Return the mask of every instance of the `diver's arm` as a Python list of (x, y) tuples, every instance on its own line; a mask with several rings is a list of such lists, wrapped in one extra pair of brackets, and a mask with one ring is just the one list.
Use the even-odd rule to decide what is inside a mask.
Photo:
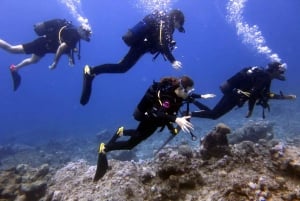
[(196, 100), (194, 100), (193, 103), (197, 108), (203, 111), (203, 110), (206, 111), (211, 111), (211, 109), (207, 106), (203, 104)]
[(176, 60), (172, 53), (171, 52), (170, 48), (166, 45), (166, 46), (161, 48), (161, 52), (170, 62), (173, 68), (177, 70), (182, 68), (182, 63), (180, 61)]
[(53, 63), (49, 66), (49, 70), (50, 68), (51, 70), (56, 68), (57, 65), (61, 56), (65, 51), (68, 47), (68, 45), (64, 42), (60, 44), (56, 52)]
[(172, 64), (173, 68), (178, 69), (182, 68), (182, 64), (180, 61), (176, 60), (171, 51), (171, 47), (175, 46), (173, 45), (174, 41), (172, 39), (172, 33), (167, 29), (169, 28), (164, 26), (166, 26), (163, 21), (163, 20), (160, 21), (159, 38), (159, 46), (160, 46), (159, 50), (167, 59)]
[(283, 100), (292, 100), (296, 99), (296, 95), (291, 94), (289, 95), (284, 95), (281, 91), (280, 94), (270, 93), (269, 92), (269, 97), (270, 99)]

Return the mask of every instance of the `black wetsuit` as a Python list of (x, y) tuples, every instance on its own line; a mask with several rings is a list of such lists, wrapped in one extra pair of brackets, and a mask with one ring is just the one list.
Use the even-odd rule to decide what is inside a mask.
[[(174, 26), (166, 13), (162, 12), (153, 12), (155, 13), (146, 16), (142, 21), (137, 24), (143, 24), (143, 32), (142, 36), (136, 36), (137, 38), (130, 46), (130, 48), (128, 52), (125, 56), (119, 63), (115, 64), (104, 64), (90, 68), (90, 74), (84, 74), (82, 93), (81, 95), (80, 102), (83, 105), (87, 104), (90, 98), (92, 90), (92, 82), (96, 75), (107, 73), (123, 73), (127, 72), (130, 68), (134, 66), (139, 59), (146, 53), (156, 54), (154, 58), (160, 53), (172, 63), (176, 60), (171, 52), (174, 47), (173, 38)], [(123, 35), (124, 42), (127, 43), (126, 40)], [(142, 32), (139, 29), (138, 32)]]
[(172, 123), (175, 122), (178, 112), (183, 103), (183, 99), (178, 97), (175, 93), (173, 87), (168, 88), (162, 87), (158, 83), (154, 83), (148, 90), (138, 105), (136, 110), (134, 116), (136, 120), (141, 121), (136, 129), (126, 129), (123, 134), (131, 137), (126, 141), (117, 141), (118, 135), (115, 134), (105, 148), (105, 152), (116, 150), (129, 150), (131, 149), (150, 136), (159, 128), (163, 128), (167, 126), (171, 133), (176, 134), (175, 128), (174, 128)]
[[(128, 52), (125, 56), (119, 63), (115, 64), (104, 64), (96, 66), (91, 69), (91, 73), (96, 75), (104, 73), (124, 73), (128, 71), (145, 53), (149, 53), (154, 54), (159, 52), (163, 55), (172, 63), (176, 60), (171, 52), (173, 45), (172, 43), (173, 39), (174, 25), (170, 23), (167, 13), (156, 12), (147, 16), (141, 21), (146, 25), (147, 32), (144, 37), (134, 43), (130, 48)], [(161, 37), (159, 36), (161, 32)]]
[[(199, 107), (202, 111), (192, 112), (192, 116), (195, 117), (214, 119), (217, 119), (230, 111), (237, 106), (242, 107), (244, 103), (248, 101), (248, 109), (251, 113), (255, 105), (258, 100), (263, 100), (268, 101), (264, 98), (270, 94), (271, 78), (269, 74), (265, 69), (258, 67), (249, 67), (242, 70), (229, 79), (220, 87), (224, 95), (212, 110), (207, 110), (207, 108), (201, 108), (201, 104)], [(248, 95), (242, 92), (250, 93)], [(193, 103), (198, 106), (197, 102)]]
[(75, 48), (77, 43), (80, 39), (80, 34), (79, 36), (77, 29), (73, 26), (72, 25), (64, 27), (60, 33), (60, 37), (61, 41), (59, 39), (59, 30), (52, 33), (40, 37), (31, 42), (22, 45), (25, 53), (28, 54), (34, 54), (41, 57), (48, 53), (56, 53), (57, 50), (60, 44), (60, 42), (65, 42), (68, 46), (67, 50), (65, 52), (66, 54), (70, 53), (71, 50)]

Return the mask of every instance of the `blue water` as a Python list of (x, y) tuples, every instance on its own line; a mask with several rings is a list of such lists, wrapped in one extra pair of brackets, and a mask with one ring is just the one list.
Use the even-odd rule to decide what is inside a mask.
[[(82, 42), (81, 53), (81, 60), (76, 60), (76, 67), (69, 67), (67, 58), (63, 56), (56, 70), (50, 71), (48, 67), (54, 58), (52, 54), (47, 55), (37, 64), (21, 69), (22, 84), (18, 91), (13, 92), (11, 78), (8, 68), (10, 64), (15, 64), (24, 59), (26, 55), (14, 55), (0, 50), (0, 92), (1, 96), (0, 107), (0, 144), (13, 142), (38, 143), (50, 139), (55, 139), (73, 136), (93, 136), (98, 132), (104, 129), (114, 130), (122, 124), (131, 127), (136, 125), (132, 117), (132, 112), (148, 86), (153, 80), (157, 80), (164, 76), (172, 75), (177, 76), (184, 74), (190, 75), (196, 81), (196, 90), (201, 93), (214, 93), (218, 95), (215, 99), (202, 101), (212, 107), (220, 97), (219, 86), (223, 81), (243, 67), (251, 65), (260, 65), (265, 66), (270, 60), (250, 45), (243, 43), (242, 37), (237, 35), (235, 26), (227, 21), (227, 0), (178, 0), (170, 3), (171, 8), (179, 8), (185, 13), (186, 21), (185, 26), (186, 34), (177, 33), (173, 34), (178, 46), (174, 53), (175, 57), (183, 63), (183, 70), (176, 71), (160, 57), (153, 62), (152, 55), (146, 54), (127, 74), (107, 74), (98, 76), (94, 82), (92, 98), (87, 106), (80, 106), (79, 101), (82, 84), (82, 69), (85, 64), (96, 65), (109, 62), (118, 62), (127, 52), (128, 48), (122, 41), (121, 36), (148, 13), (139, 0), (132, 1), (126, 0), (103, 0), (101, 1), (79, 1), (81, 6), (80, 15), (88, 19), (93, 31), (91, 43)], [(300, 57), (300, 0), (250, 0), (244, 4), (243, 20), (251, 25), (257, 25), (266, 41), (266, 45), (288, 65), (287, 82), (273, 81), (272, 89), (276, 92), (282, 90), (286, 93), (291, 93), (299, 95), (299, 76), (300, 72), (298, 61)], [(1, 25), (0, 38), (14, 44), (21, 44), (37, 38), (32, 28), (34, 23), (53, 18), (65, 18), (77, 23), (76, 19), (62, 1), (18, 0), (0, 0)], [(268, 118), (280, 124), (285, 121), (285, 129), (289, 129), (295, 134), (300, 133), (299, 122), (299, 100), (290, 102), (286, 101), (271, 102), (275, 105), (271, 113), (266, 114)], [(207, 120), (194, 120), (196, 126), (202, 128), (209, 123), (213, 125), (220, 121), (226, 122), (232, 126), (242, 124), (244, 121), (245, 109), (232, 111), (217, 121)], [(261, 118), (261, 109), (257, 107), (252, 119)]]

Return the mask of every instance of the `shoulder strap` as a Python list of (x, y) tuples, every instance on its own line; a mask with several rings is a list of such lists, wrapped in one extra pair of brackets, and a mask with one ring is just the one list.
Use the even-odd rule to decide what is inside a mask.
[(63, 42), (62, 39), (62, 35), (61, 35), (63, 30), (67, 27), (66, 25), (60, 28), (58, 33), (59, 43), (61, 44)]

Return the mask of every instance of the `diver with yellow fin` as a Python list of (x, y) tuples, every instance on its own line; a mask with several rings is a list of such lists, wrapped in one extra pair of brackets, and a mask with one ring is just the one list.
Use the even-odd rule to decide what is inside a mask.
[[(108, 143), (100, 143), (98, 151), (98, 159), (96, 172), (94, 177), (94, 181), (97, 181), (104, 176), (108, 168), (107, 153), (114, 150), (130, 150), (149, 137), (158, 129), (160, 132), (167, 127), (173, 137), (178, 134), (180, 130), (186, 133), (190, 134), (193, 129), (193, 124), (189, 121), (190, 117), (187, 113), (180, 117), (178, 115), (180, 108), (189, 100), (194, 90), (194, 82), (189, 76), (182, 76), (178, 78), (174, 77), (164, 77), (158, 82), (154, 82), (147, 90), (134, 112), (133, 116), (139, 123), (136, 129), (125, 129), (124, 127), (120, 127)], [(214, 97), (214, 94), (199, 95), (205, 98), (210, 98)], [(123, 136), (127, 136), (130, 138), (124, 141), (118, 140)]]

